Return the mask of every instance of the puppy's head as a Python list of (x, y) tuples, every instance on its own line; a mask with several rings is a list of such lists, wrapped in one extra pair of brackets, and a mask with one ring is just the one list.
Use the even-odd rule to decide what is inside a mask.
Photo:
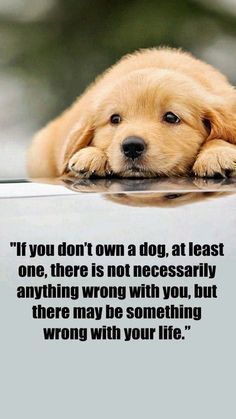
[[(212, 109), (214, 100), (212, 99), (212, 104), (207, 103), (207, 93), (189, 77), (170, 70), (149, 69), (135, 71), (107, 86), (95, 95), (92, 100), (90, 114), (86, 121), (87, 126), (79, 125), (79, 130), (75, 129), (67, 147), (67, 155), (79, 148), (89, 144), (101, 149), (106, 153), (110, 167), (115, 174), (124, 177), (145, 177), (182, 175), (188, 173), (192, 166), (199, 150), (204, 141), (212, 135), (213, 129), (217, 130), (221, 125), (221, 118), (224, 125), (224, 115)], [(217, 122), (214, 125), (214, 118)]]

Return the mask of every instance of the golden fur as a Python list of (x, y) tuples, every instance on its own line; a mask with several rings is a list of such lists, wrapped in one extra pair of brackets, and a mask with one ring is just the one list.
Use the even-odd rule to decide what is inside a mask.
[[(187, 175), (192, 171), (198, 176), (207, 176), (236, 174), (236, 94), (234, 89), (220, 72), (209, 65), (180, 50), (162, 49), (153, 48), (136, 52), (126, 56), (100, 76), (70, 108), (40, 131), (34, 138), (28, 154), (28, 168), (31, 177), (57, 177), (69, 172), (77, 176), (88, 177), (95, 174), (103, 177), (112, 173), (122, 177), (146, 177)], [(141, 137), (146, 143), (145, 154), (134, 160), (127, 159), (121, 150), (122, 142), (129, 136)], [(180, 122), (176, 124), (166, 122), (163, 118), (166, 112), (172, 112), (180, 118)], [(111, 123), (110, 118), (113, 114), (121, 114), (121, 122), (115, 125)]]

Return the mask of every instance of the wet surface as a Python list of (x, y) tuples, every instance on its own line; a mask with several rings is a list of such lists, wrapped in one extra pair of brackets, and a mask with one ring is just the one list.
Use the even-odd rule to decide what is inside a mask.
[(236, 193), (236, 179), (177, 178), (137, 179), (118, 179), (114, 178), (98, 179), (82, 179), (66, 177), (59, 179), (45, 179), (5, 181), (0, 184), (0, 198), (13, 198), (47, 197), (73, 195), (78, 195), (81, 197), (87, 194), (104, 195), (105, 199), (117, 204), (121, 204), (131, 206), (146, 206), (173, 207), (216, 198), (223, 198)]
[(123, 179), (114, 178), (100, 179), (85, 179), (71, 178), (64, 178), (59, 181), (60, 182), (74, 191), (79, 192), (141, 192), (170, 191), (174, 190), (185, 191), (192, 191), (205, 190), (209, 191), (224, 190), (236, 190), (236, 179), (230, 178), (213, 179), (207, 178), (162, 178), (140, 179), (129, 179), (131, 178)]

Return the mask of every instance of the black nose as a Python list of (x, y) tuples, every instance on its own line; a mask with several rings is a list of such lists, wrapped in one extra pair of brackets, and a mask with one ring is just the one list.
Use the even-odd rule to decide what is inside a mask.
[(141, 137), (131, 136), (125, 139), (122, 144), (122, 150), (126, 157), (133, 159), (140, 157), (143, 153), (146, 147), (144, 140)]

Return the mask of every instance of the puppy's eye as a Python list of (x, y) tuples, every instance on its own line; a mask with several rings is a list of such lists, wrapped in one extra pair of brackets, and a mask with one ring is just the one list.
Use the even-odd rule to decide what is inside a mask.
[(169, 194), (165, 195), (165, 198), (169, 200), (176, 199), (183, 195), (184, 194), (177, 194), (179, 193), (176, 194), (172, 193), (174, 194)]
[(111, 124), (115, 125), (120, 123), (121, 121), (121, 116), (118, 114), (113, 114), (110, 118), (110, 120)]
[(164, 121), (171, 124), (178, 124), (180, 122), (180, 118), (172, 112), (169, 112), (165, 113), (163, 117), (163, 121)]

